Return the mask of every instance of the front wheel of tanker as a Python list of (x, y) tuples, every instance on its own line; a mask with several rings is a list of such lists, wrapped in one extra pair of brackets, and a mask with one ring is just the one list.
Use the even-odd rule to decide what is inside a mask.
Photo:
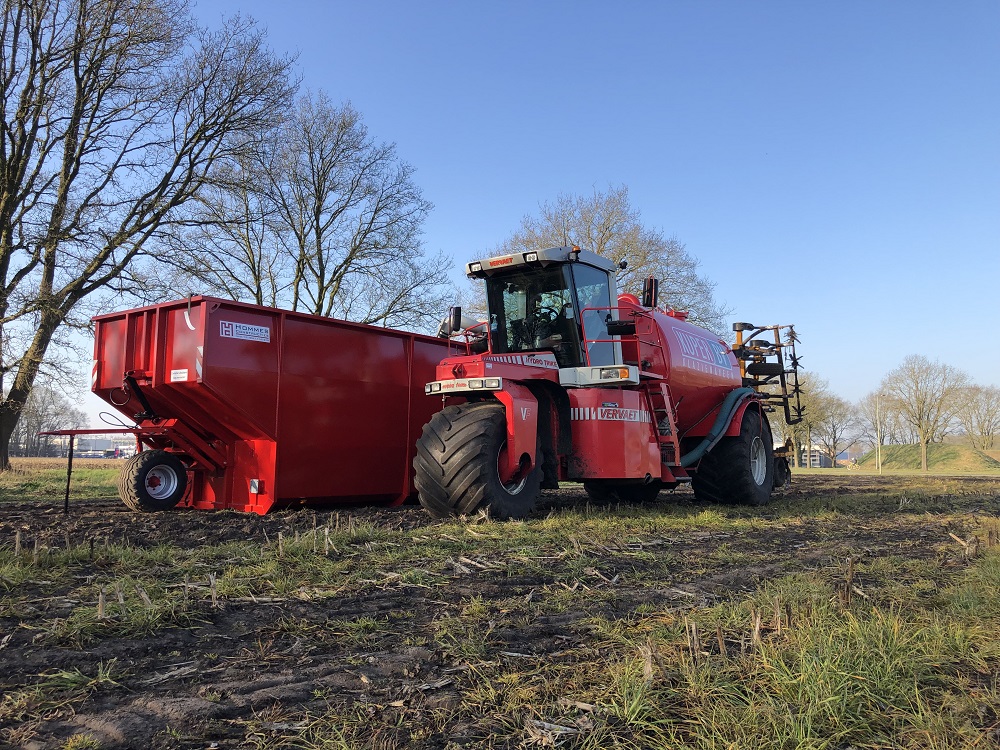
[(414, 461), (415, 483), (420, 504), (434, 517), (467, 515), (483, 509), (498, 519), (518, 519), (527, 516), (535, 506), (539, 495), (542, 476), (540, 462), (505, 481), (501, 479), (500, 470), (506, 462), (506, 417), (503, 405), (493, 402), (479, 402), (447, 407), (433, 416), (425, 426), (417, 443)]
[(187, 487), (187, 472), (183, 464), (176, 456), (161, 450), (141, 451), (129, 460), (122, 471), (119, 481), (119, 490), (121, 498), (128, 507), (136, 511), (151, 512), (171, 509), (181, 500)]
[(697, 470), (692, 476), (692, 486), (696, 496), (700, 500), (714, 503), (761, 506), (768, 502), (774, 485), (774, 466), (772, 436), (767, 420), (755, 409), (748, 408), (743, 415), (739, 436), (722, 438), (714, 448), (702, 458)]

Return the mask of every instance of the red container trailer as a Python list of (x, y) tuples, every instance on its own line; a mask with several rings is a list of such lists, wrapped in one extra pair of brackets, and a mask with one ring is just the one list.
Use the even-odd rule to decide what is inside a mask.
[(121, 479), (122, 499), (136, 509), (153, 510), (180, 505), (208, 509), (229, 508), (263, 514), (275, 507), (312, 502), (400, 503), (415, 492), (412, 482), (414, 446), (422, 426), (441, 405), (423, 392), (441, 359), (466, 348), (439, 338), (206, 297), (195, 298), (96, 317), (93, 391), (137, 424), (137, 439), (147, 448), (128, 463)]

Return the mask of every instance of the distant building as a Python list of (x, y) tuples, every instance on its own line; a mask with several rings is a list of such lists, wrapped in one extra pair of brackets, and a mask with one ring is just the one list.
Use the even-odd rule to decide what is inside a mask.
[[(79, 458), (130, 458), (136, 454), (136, 445), (135, 438), (130, 435), (116, 435), (105, 437), (87, 435), (76, 437), (74, 441), (74, 457)], [(68, 454), (69, 440), (68, 436), (61, 435), (50, 437), (49, 451), (46, 455), (66, 458)]]
[(833, 468), (833, 463), (828, 455), (818, 446), (814, 445), (808, 450), (804, 447), (800, 448), (799, 456), (800, 460), (799, 465), (803, 467), (812, 468)]

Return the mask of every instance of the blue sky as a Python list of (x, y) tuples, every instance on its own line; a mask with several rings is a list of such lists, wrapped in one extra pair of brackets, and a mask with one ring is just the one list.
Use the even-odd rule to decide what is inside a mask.
[(303, 86), (353, 103), (376, 139), (393, 142), (435, 208), (425, 226), (425, 248), (449, 253), (457, 265), (495, 246), (544, 200), (625, 184), (645, 223), (683, 241), (738, 321), (797, 324), (806, 367), (829, 380), (833, 391), (853, 400), (876, 388), (882, 376), (913, 352), (960, 367), (982, 384), (1000, 384), (1000, 345), (997, 341), (1000, 283), (1000, 3), (995, 0), (847, 2), (471, 2), (401, 1), (341, 2), (198, 0), (194, 13), (207, 26), (239, 11), (261, 22), (275, 50), (297, 54)]

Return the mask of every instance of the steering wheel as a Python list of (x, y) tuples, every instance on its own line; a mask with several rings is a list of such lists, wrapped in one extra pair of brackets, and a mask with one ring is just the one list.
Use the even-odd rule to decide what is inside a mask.
[(559, 318), (559, 312), (551, 307), (539, 307), (535, 314), (536, 319), (541, 322), (551, 323)]

